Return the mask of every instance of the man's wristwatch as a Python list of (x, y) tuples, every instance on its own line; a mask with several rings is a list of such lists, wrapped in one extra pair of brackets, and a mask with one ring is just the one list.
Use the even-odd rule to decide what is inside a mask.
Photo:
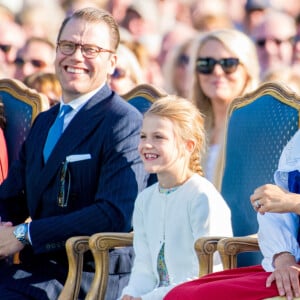
[(16, 238), (17, 239), (24, 245), (28, 245), (30, 244), (28, 240), (28, 223), (25, 223), (18, 225), (13, 232)]

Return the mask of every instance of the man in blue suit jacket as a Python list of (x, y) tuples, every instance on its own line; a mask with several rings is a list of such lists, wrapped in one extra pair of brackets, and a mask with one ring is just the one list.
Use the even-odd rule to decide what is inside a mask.
[[(0, 213), (2, 220), (0, 227), (0, 259), (20, 251), (21, 264), (10, 266), (3, 259), (0, 269), (0, 299), (57, 299), (65, 281), (67, 272), (67, 260), (65, 254), (65, 242), (69, 237), (79, 235), (90, 235), (97, 232), (112, 231), (129, 231), (131, 227), (131, 218), (136, 195), (146, 186), (147, 176), (137, 151), (142, 115), (111, 90), (106, 84), (107, 76), (113, 72), (117, 58), (115, 52), (119, 42), (119, 31), (116, 23), (110, 14), (101, 10), (87, 8), (76, 12), (64, 21), (58, 35), (55, 68), (63, 90), (62, 100), (60, 104), (41, 114), (37, 117), (23, 146), (18, 160), (12, 165), (7, 178), (0, 187)], [(61, 108), (68, 104), (72, 108), (63, 118), (63, 132), (50, 154), (44, 156), (46, 142), (51, 128), (57, 116), (61, 114)], [(28, 215), (33, 220), (27, 224), (23, 223)]]

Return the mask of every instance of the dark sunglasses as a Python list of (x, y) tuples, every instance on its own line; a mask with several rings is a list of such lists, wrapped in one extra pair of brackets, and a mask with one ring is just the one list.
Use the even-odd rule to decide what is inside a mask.
[(12, 46), (10, 45), (8, 45), (0, 44), (0, 48), (2, 52), (7, 53), (11, 50)]
[(264, 48), (267, 42), (267, 41), (271, 41), (278, 46), (279, 46), (283, 43), (287, 42), (291, 42), (294, 40), (291, 38), (286, 40), (282, 40), (275, 38), (270, 38), (268, 39), (260, 39), (256, 40), (256, 45), (261, 48)]
[(46, 63), (43, 61), (36, 59), (34, 59), (26, 61), (22, 58), (18, 57), (19, 58), (16, 58), (14, 63), (18, 66), (20, 66), (20, 67), (24, 66), (24, 64), (28, 62), (29, 63), (34, 67), (38, 68), (42, 68), (46, 67)]
[(115, 68), (114, 72), (113, 73), (112, 75), (111, 73), (111, 78), (116, 79), (120, 79), (125, 77), (126, 75), (126, 70), (119, 68)]
[(177, 66), (186, 66), (188, 65), (190, 60), (189, 56), (185, 55), (186, 54), (182, 54), (178, 56), (177, 61)]
[(214, 68), (216, 64), (219, 64), (222, 68), (223, 71), (227, 74), (229, 74), (235, 72), (239, 64), (239, 59), (235, 58), (226, 58), (217, 60), (213, 58), (209, 57), (205, 57), (207, 58), (198, 58), (196, 61), (196, 71), (201, 74), (209, 74), (213, 73)]

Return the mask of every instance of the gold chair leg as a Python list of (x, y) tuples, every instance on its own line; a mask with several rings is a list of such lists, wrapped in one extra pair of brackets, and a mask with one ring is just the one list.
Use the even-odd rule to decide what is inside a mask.
[(133, 233), (99, 233), (92, 235), (89, 241), (89, 245), (91, 250), (94, 257), (95, 265), (95, 275), (89, 292), (86, 297), (86, 300), (104, 300), (108, 281), (109, 269), (109, 250), (118, 247), (132, 246), (133, 242)]
[(69, 266), (69, 270), (66, 282), (62, 291), (58, 299), (59, 300), (78, 300), (78, 297), (80, 289), (82, 274), (84, 253), (89, 250), (89, 243), (88, 245), (89, 237), (87, 236), (80, 236), (74, 237), (68, 239), (66, 243), (66, 248), (68, 259)]

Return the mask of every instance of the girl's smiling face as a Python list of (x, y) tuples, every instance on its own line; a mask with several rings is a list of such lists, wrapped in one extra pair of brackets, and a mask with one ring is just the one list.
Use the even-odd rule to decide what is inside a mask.
[(167, 118), (154, 115), (155, 114), (147, 114), (144, 118), (139, 146), (138, 148), (145, 167), (146, 171), (150, 173), (157, 173), (157, 175), (161, 175), (179, 171), (178, 170), (178, 166), (181, 159), (178, 149), (178, 143), (176, 138), (172, 121)]

